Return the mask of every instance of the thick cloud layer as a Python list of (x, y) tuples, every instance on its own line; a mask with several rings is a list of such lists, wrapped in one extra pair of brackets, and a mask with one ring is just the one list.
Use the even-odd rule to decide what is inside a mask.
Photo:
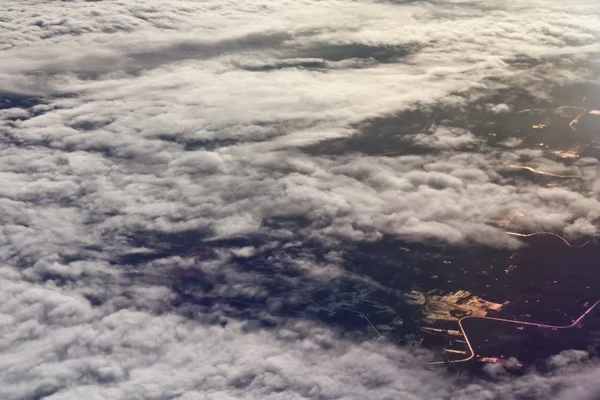
[[(275, 311), (290, 298), (273, 298), (261, 317), (271, 325), (257, 328), (217, 304), (207, 308), (186, 304), (172, 284), (173, 274), (200, 274), (221, 292), (263, 300), (262, 275), (234, 269), (235, 260), (278, 249), (280, 256), (265, 258), (264, 269), (301, 276), (289, 286), (327, 287), (330, 278), (344, 275), (338, 255), (339, 244), (372, 241), (388, 236), (414, 242), (434, 240), (456, 245), (520, 246), (517, 240), (504, 234), (500, 222), (512, 218), (512, 229), (525, 231), (548, 230), (574, 238), (596, 236), (600, 215), (598, 161), (592, 156), (569, 165), (542, 148), (511, 138), (497, 145), (468, 127), (459, 128), (435, 110), (474, 110), (491, 118), (516, 111), (517, 103), (493, 96), (517, 88), (536, 101), (550, 101), (555, 88), (595, 82), (600, 16), (593, 2), (548, 1), (431, 2), (129, 1), (3, 1), (0, 5), (0, 109), (1, 294), (0, 339), (3, 353), (0, 377), (2, 398), (186, 399), (207, 398), (428, 399), (594, 398), (597, 394), (595, 361), (575, 357), (574, 363), (554, 361), (552, 374), (509, 378), (494, 370), (497, 381), (472, 384), (418, 366), (428, 355), (416, 348), (399, 348), (384, 340), (372, 344), (306, 318), (287, 318)], [(572, 177), (542, 188), (533, 176), (506, 173), (524, 162), (531, 169)], [(310, 242), (320, 243), (324, 257), (285, 253)], [(181, 245), (182, 238), (217, 250), (191, 258), (182, 255), (194, 245)], [(431, 121), (409, 125), (400, 117), (422, 109)], [(379, 120), (391, 119), (384, 138), (374, 134)]]

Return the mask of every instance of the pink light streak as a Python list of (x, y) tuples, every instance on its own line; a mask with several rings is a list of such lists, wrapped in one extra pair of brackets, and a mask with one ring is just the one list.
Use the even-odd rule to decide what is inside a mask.
[(467, 334), (462, 324), (463, 320), (476, 318), (481, 319), (491, 320), (522, 325), (534, 326), (540, 328), (546, 328), (554, 330), (574, 328), (580, 322), (600, 303), (599, 299), (578, 318), (572, 322), (572, 324), (564, 326), (544, 324), (522, 321), (504, 319), (491, 317), (471, 316), (467, 316), (460, 319), (458, 321), (459, 326), (471, 354), (467, 357), (459, 360), (444, 361), (425, 363), (428, 365), (440, 365), (448, 363), (453, 363), (466, 362), (474, 358), (475, 354)]
[(509, 235), (523, 237), (529, 237), (539, 235), (551, 235), (556, 237), (560, 239), (566, 244), (570, 247), (572, 247), (572, 246), (566, 239), (559, 235), (555, 233), (551, 232), (536, 232), (528, 234), (523, 234), (515, 232), (511, 232), (507, 231), (506, 234)]

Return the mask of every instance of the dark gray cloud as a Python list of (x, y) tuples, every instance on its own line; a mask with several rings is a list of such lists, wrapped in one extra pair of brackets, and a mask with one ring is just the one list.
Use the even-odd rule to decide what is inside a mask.
[[(425, 369), (419, 362), (431, 356), (425, 350), (351, 334), (306, 312), (313, 293), (339, 290), (340, 280), (366, 281), (364, 288), (379, 288), (375, 282), (345, 270), (339, 243), (361, 244), (391, 237), (407, 241), (518, 247), (521, 242), (504, 234), (498, 222), (522, 213), (513, 223), (514, 229), (557, 231), (571, 238), (595, 236), (600, 213), (597, 153), (569, 165), (535, 142), (486, 131), (473, 119), (461, 128), (444, 110), (476, 112), (492, 123), (523, 106), (516, 97), (498, 95), (518, 88), (530, 103), (549, 101), (555, 88), (590, 82), (597, 62), (598, 13), (592, 2), (525, 1), (518, 4), (466, 2), (248, 2), (132, 1), (88, 2), (3, 1), (0, 5), (1, 52), (0, 79), (0, 281), (0, 392), (5, 399), (200, 399), (364, 399), (458, 399), (595, 398), (598, 372), (596, 361), (580, 353), (563, 353), (550, 361), (550, 373), (531, 372), (517, 378), (500, 370), (486, 371), (495, 379), (466, 381), (442, 371)], [(534, 175), (506, 173), (511, 165), (521, 164), (550, 173), (583, 176), (541, 189)]]

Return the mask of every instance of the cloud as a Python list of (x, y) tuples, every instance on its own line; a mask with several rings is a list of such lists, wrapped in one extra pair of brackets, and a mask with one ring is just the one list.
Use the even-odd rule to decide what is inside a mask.
[[(342, 291), (340, 280), (366, 281), (365, 288), (378, 287), (370, 279), (344, 270), (345, 248), (390, 237), (409, 242), (518, 247), (520, 242), (502, 232), (508, 218), (516, 231), (552, 230), (573, 238), (595, 236), (600, 212), (597, 156), (592, 153), (573, 165), (557, 159), (550, 151), (509, 136), (496, 146), (474, 116), (458, 128), (450, 115), (475, 110), (487, 124), (521, 108), (520, 98), (497, 97), (518, 88), (537, 102), (548, 101), (555, 89), (588, 81), (597, 62), (598, 13), (592, 2), (464, 2), (252, 2), (128, 1), (92, 2), (3, 1), (0, 10), (2, 64), (0, 68), (0, 174), (1, 242), (0, 393), (6, 399), (135, 398), (145, 399), (238, 398), (340, 398), (471, 399), (567, 396), (580, 390), (580, 396), (593, 396), (597, 362), (565, 353), (549, 362), (556, 371), (509, 378), (492, 370), (498, 381), (465, 381), (419, 366), (429, 355), (424, 349), (399, 346), (385, 339), (375, 343), (296, 310), (309, 304), (309, 293)], [(522, 165), (545, 172), (580, 176), (584, 179), (547, 181), (530, 170), (516, 171), (509, 166)]]
[[(325, 399), (387, 397), (446, 399), (463, 398), (482, 399), (495, 398), (518, 399), (527, 396), (535, 398), (567, 398), (574, 393), (583, 398), (593, 395), (598, 371), (585, 352), (567, 351), (550, 359), (551, 372), (544, 374), (530, 372), (518, 378), (494, 371), (495, 382), (479, 380), (465, 386), (455, 375), (421, 367), (428, 354), (417, 348), (401, 348), (387, 341), (355, 340), (341, 336), (338, 331), (305, 319), (271, 317), (274, 327), (253, 327), (251, 322), (224, 317), (218, 313), (190, 313), (186, 316), (162, 309), (165, 301), (177, 299), (178, 295), (162, 285), (131, 281), (123, 286), (124, 278), (98, 274), (110, 270), (108, 265), (95, 262), (78, 268), (73, 264), (52, 267), (57, 276), (69, 276), (74, 268), (92, 275), (80, 275), (69, 287), (59, 287), (53, 281), (32, 279), (6, 267), (2, 269), (1, 346), (3, 350), (1, 395), (8, 399), (27, 399), (45, 396), (51, 399), (71, 399), (80, 397), (83, 393), (97, 399), (153, 398), (287, 398), (316, 397)], [(193, 262), (175, 258), (152, 265), (153, 274), (162, 275), (161, 268), (198, 268)], [(90, 299), (104, 295), (102, 304), (92, 306)], [(227, 290), (235, 290), (239, 283), (226, 282)], [(222, 273), (232, 267), (221, 264)], [(236, 280), (235, 271), (226, 278)]]
[[(382, 346), (379, 350), (369, 343), (357, 344), (338, 338), (333, 332), (305, 321), (295, 321), (272, 332), (263, 330), (244, 332), (240, 322), (230, 321), (223, 325), (205, 326), (188, 319), (171, 315), (154, 315), (150, 312), (126, 308), (110, 312), (109, 304), (93, 310), (84, 300), (71, 295), (60, 295), (56, 289), (22, 284), (7, 284), (3, 311), (13, 312), (13, 336), (3, 336), (4, 345), (11, 341), (12, 347), (5, 347), (5, 365), (12, 365), (3, 375), (2, 398), (24, 399), (45, 396), (54, 399), (78, 398), (84, 391), (93, 398), (105, 399), (146, 398), (192, 398), (196, 396), (208, 398), (275, 398), (304, 397), (338, 398), (349, 396), (368, 397), (370, 392), (382, 396), (405, 395), (419, 398), (430, 394), (442, 399), (449, 390), (444, 380), (427, 388), (418, 383), (428, 378), (435, 382), (434, 373), (423, 370), (412, 371), (407, 365), (416, 361), (413, 355), (392, 346)], [(10, 310), (12, 304), (19, 304), (18, 310)], [(19, 364), (11, 363), (14, 358), (22, 359)], [(149, 297), (148, 293), (139, 292), (138, 296)]]
[(477, 142), (475, 137), (470, 132), (457, 129), (449, 129), (445, 127), (440, 127), (430, 134), (420, 133), (413, 136), (405, 136), (403, 139), (410, 141), (416, 146), (434, 149), (443, 149), (441, 150), (454, 149), (475, 145)]

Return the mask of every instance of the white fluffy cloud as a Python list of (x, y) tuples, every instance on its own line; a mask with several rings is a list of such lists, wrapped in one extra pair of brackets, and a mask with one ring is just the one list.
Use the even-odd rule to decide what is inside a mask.
[[(87, 2), (5, 1), (0, 4), (0, 101), (0, 189), (2, 269), (0, 393), (7, 399), (36, 398), (68, 399), (86, 396), (99, 399), (354, 398), (520, 398), (520, 391), (535, 390), (542, 397), (559, 393), (570, 381), (585, 382), (598, 374), (590, 361), (579, 361), (560, 373), (468, 386), (441, 373), (414, 367), (421, 351), (356, 341), (316, 322), (275, 317), (275, 329), (245, 332), (243, 322), (228, 317), (226, 327), (183, 315), (170, 303), (178, 296), (165, 284), (145, 285), (127, 277), (132, 272), (168, 282), (167, 271), (151, 263), (135, 266), (119, 261), (129, 254), (144, 255), (170, 246), (152, 238), (171, 238), (184, 232), (203, 240), (230, 240), (261, 236), (260, 245), (240, 245), (231, 250), (235, 257), (249, 257), (285, 242), (316, 240), (331, 251), (339, 242), (373, 241), (387, 235), (414, 242), (436, 240), (458, 245), (518, 246), (518, 241), (503, 234), (497, 222), (521, 212), (514, 229), (558, 231), (570, 237), (595, 236), (600, 211), (597, 161), (566, 165), (541, 150), (525, 149), (515, 138), (504, 141), (509, 148), (497, 148), (467, 129), (457, 129), (442, 119), (429, 126), (390, 126), (387, 138), (393, 151), (373, 154), (351, 147), (332, 155), (322, 149), (328, 141), (342, 143), (371, 133), (357, 129), (368, 121), (421, 109), (466, 108), (483, 98), (491, 115), (508, 114), (515, 105), (485, 101), (487, 94), (517, 86), (540, 98), (549, 98), (553, 87), (593, 80), (600, 17), (592, 2), (527, 1), (512, 5), (505, 2), (319, 2), (130, 1)], [(559, 187), (542, 188), (529, 178), (506, 173), (507, 168), (526, 160), (529, 167), (557, 174), (584, 176), (582, 180), (561, 180)], [(333, 252), (328, 263), (296, 261), (302, 273), (322, 282), (343, 272)], [(221, 290), (255, 295), (261, 289), (240, 279), (225, 282)], [(229, 264), (200, 258), (198, 269), (215, 272)], [(301, 219), (303, 223), (275, 226), (276, 219)], [(415, 146), (415, 154), (393, 154), (404, 146)]]

